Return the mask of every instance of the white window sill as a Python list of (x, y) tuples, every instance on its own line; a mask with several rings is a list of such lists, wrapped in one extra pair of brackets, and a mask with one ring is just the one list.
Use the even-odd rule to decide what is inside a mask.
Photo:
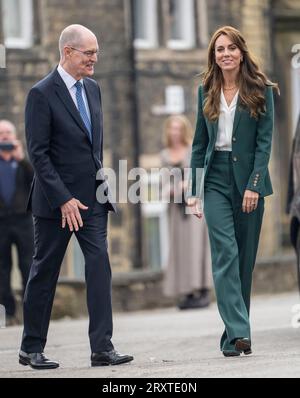
[(137, 49), (145, 49), (145, 50), (149, 49), (153, 49), (157, 48), (157, 43), (151, 41), (136, 39), (134, 42), (134, 47)]
[(11, 49), (27, 49), (31, 47), (32, 47), (32, 42), (28, 40), (8, 38), (8, 39), (5, 40), (5, 47)]
[(167, 46), (169, 49), (176, 50), (187, 50), (194, 49), (195, 47), (195, 43), (191, 42), (184, 41), (178, 40), (171, 40), (167, 42)]

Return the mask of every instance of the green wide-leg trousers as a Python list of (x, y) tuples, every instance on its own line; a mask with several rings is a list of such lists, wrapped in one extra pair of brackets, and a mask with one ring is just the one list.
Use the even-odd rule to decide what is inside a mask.
[(234, 351), (234, 339), (242, 337), (251, 339), (249, 317), (252, 274), (255, 263), (264, 209), (264, 198), (259, 198), (257, 209), (250, 213), (243, 213), (242, 208), (243, 199), (237, 188), (234, 177), (233, 168), (238, 166), (238, 162), (233, 162), (230, 151), (215, 151), (211, 166), (205, 179), (204, 188), (204, 213), (208, 227), (211, 249), (213, 274), (217, 303), (220, 315), (225, 325), (225, 330), (221, 338), (220, 347), (221, 351)]

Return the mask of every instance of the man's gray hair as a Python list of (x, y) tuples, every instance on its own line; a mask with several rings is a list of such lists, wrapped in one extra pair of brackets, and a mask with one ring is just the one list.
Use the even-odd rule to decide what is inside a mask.
[(10, 121), (5, 119), (0, 119), (0, 125), (3, 124), (5, 125), (6, 124), (14, 135), (18, 135), (17, 134), (16, 126)]
[(73, 24), (65, 28), (62, 32), (59, 39), (59, 49), (61, 58), (63, 57), (64, 53), (64, 47), (66, 46), (70, 46), (75, 47), (80, 46), (81, 43), (83, 38), (83, 31), (87, 31), (93, 34), (90, 30), (82, 25), (77, 24)]

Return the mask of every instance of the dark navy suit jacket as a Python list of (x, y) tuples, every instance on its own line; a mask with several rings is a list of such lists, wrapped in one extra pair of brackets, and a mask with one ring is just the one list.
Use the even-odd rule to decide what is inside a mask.
[[(83, 219), (90, 215), (96, 202), (96, 190), (99, 183), (96, 179), (96, 172), (102, 168), (103, 154), (103, 125), (100, 88), (94, 80), (87, 78), (83, 80), (91, 116), (93, 141), (91, 145), (86, 128), (66, 86), (56, 69), (34, 86), (30, 91), (27, 98), (25, 114), (25, 123), (28, 151), (35, 173), (28, 202), (28, 208), (32, 210), (33, 215), (46, 218), (61, 218), (60, 206), (72, 198), (76, 198), (89, 207), (89, 211), (80, 211)], [(116, 211), (115, 204), (109, 201), (106, 206), (108, 210)]]

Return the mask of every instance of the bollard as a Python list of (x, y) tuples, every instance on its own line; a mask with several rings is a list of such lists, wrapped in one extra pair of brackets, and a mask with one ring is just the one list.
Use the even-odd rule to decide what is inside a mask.
[(6, 68), (6, 50), (4, 45), (0, 44), (0, 68)]
[(2, 305), (0, 305), (0, 329), (6, 327), (6, 314), (5, 307)]

